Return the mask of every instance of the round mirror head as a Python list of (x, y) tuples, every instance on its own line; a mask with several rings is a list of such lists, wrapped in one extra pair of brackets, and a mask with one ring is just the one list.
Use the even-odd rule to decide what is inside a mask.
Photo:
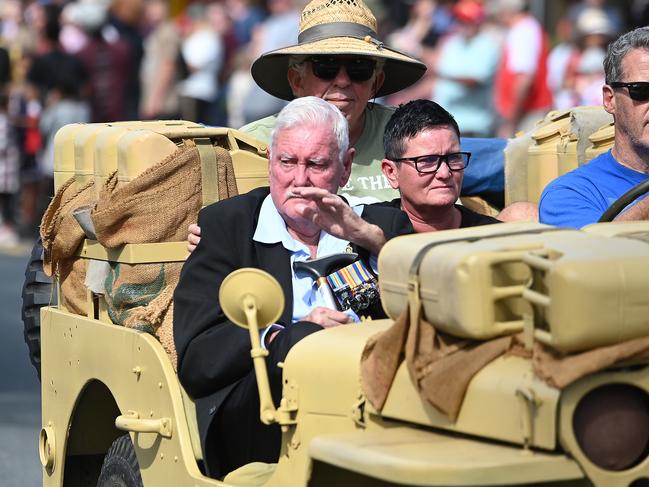
[(231, 273), (223, 280), (219, 292), (219, 301), (222, 309), (230, 321), (244, 328), (248, 328), (248, 321), (246, 317), (244, 300), (251, 297), (257, 307), (257, 322), (260, 329), (277, 322), (284, 308), (284, 296), (283, 291), (276, 279), (266, 272), (255, 268), (242, 268)]

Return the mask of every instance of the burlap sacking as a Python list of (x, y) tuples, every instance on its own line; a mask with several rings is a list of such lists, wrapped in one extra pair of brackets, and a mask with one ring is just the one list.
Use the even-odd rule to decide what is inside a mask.
[(85, 238), (83, 231), (72, 214), (76, 209), (92, 204), (95, 196), (94, 185), (92, 181), (79, 187), (74, 176), (61, 186), (50, 203), (41, 221), (40, 232), (43, 248), (43, 271), (50, 276), (55, 275), (59, 280), (61, 288), (60, 304), (71, 313), (86, 315), (87, 311), (87, 297), (84, 282), (86, 271), (86, 261), (75, 256), (77, 250)]
[(370, 403), (379, 411), (383, 408), (396, 372), (405, 357), (410, 377), (422, 398), (434, 406), (454, 421), (459, 413), (464, 396), (469, 383), (475, 374), (487, 364), (504, 353), (511, 345), (512, 337), (506, 336), (484, 342), (457, 338), (440, 332), (420, 317), (412, 325), (407, 308), (391, 328), (370, 338), (362, 354), (361, 361), (361, 381), (363, 390)]
[[(169, 242), (186, 240), (189, 223), (195, 223), (202, 203), (200, 158), (198, 148), (190, 146), (182, 146), (176, 152), (157, 164), (152, 166), (128, 183), (120, 184), (116, 173), (110, 176), (106, 182), (92, 215), (98, 241), (107, 248), (114, 248), (124, 244)], [(228, 151), (220, 147), (214, 147), (217, 157), (219, 188), (219, 199), (224, 199), (237, 194), (235, 177), (231, 157)]]
[(522, 333), (481, 341), (461, 339), (440, 332), (419, 316), (412, 327), (408, 307), (389, 329), (373, 336), (368, 340), (361, 357), (361, 380), (363, 392), (375, 409), (382, 411), (397, 370), (405, 358), (410, 377), (421, 397), (454, 421), (459, 413), (466, 390), (474, 375), (493, 360), (505, 353), (532, 359), (535, 375), (553, 387), (561, 389), (590, 374), (624, 363), (646, 363), (649, 359), (649, 337), (642, 337), (617, 344), (570, 355), (563, 355), (539, 342), (535, 342), (532, 351), (526, 350)]
[(86, 316), (88, 313), (88, 299), (87, 290), (84, 284), (88, 263), (87, 259), (79, 258), (63, 259), (59, 264), (57, 273), (60, 284), (61, 296), (60, 294), (61, 305), (69, 312), (80, 315)]
[(646, 363), (649, 359), (649, 336), (646, 336), (616, 344), (597, 348), (583, 352), (569, 355), (562, 355), (550, 348), (538, 342), (534, 343), (533, 360), (535, 374), (551, 386), (560, 389), (564, 388), (585, 376), (628, 361)]
[(148, 264), (128, 264), (112, 263), (105, 284), (107, 308), (109, 316), (113, 323), (153, 334), (158, 337), (175, 367), (176, 363), (176, 353), (173, 341), (172, 319), (173, 315), (173, 292), (179, 280), (182, 263)]
[[(112, 248), (127, 244), (172, 242), (186, 240), (188, 225), (197, 221), (202, 202), (201, 173), (201, 163), (198, 150), (192, 146), (182, 146), (173, 154), (159, 163), (149, 168), (130, 182), (120, 184), (116, 173), (108, 178), (92, 215), (98, 241), (106, 247)], [(158, 337), (175, 367), (176, 359), (172, 327), (173, 307), (172, 296), (179, 279), (182, 262), (157, 264), (125, 264), (113, 263), (105, 283), (105, 297), (110, 318), (114, 323), (152, 333)], [(215, 147), (219, 185), (219, 199), (225, 199), (237, 193), (231, 157), (228, 151), (220, 147)]]
[(50, 276), (54, 275), (58, 263), (73, 256), (85, 237), (83, 231), (73, 215), (75, 209), (92, 204), (94, 199), (94, 185), (92, 181), (79, 188), (74, 177), (64, 183), (58, 190), (45, 212), (40, 225), (40, 234), (44, 251), (43, 264), (45, 273)]

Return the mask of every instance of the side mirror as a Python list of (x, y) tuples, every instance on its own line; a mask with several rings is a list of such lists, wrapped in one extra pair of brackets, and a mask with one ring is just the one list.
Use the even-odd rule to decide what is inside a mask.
[(275, 323), (282, 313), (285, 304), (283, 291), (278, 282), (269, 274), (264, 271), (253, 268), (242, 268), (231, 273), (223, 280), (219, 293), (219, 302), (226, 316), (234, 323), (249, 330), (251, 342), (251, 350), (260, 399), (260, 419), (265, 424), (270, 424), (278, 422), (278, 415), (272, 400), (265, 360), (269, 352), (261, 347), (259, 330)]

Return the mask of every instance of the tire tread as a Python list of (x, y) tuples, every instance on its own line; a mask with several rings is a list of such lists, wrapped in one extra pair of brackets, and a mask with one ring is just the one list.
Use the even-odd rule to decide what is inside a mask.
[(25, 272), (25, 279), (22, 291), (22, 309), (21, 313), (24, 330), (24, 339), (29, 351), (30, 361), (36, 370), (39, 380), (41, 376), (41, 355), (40, 332), (40, 308), (56, 303), (56, 297), (53, 291), (52, 279), (43, 272), (42, 245), (40, 238), (33, 246)]
[(143, 487), (143, 484), (135, 450), (129, 434), (125, 434), (115, 439), (105, 456), (97, 484), (98, 487)]

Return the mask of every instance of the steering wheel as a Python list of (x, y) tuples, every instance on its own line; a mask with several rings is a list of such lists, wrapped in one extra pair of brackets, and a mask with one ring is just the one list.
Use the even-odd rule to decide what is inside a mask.
[(598, 221), (598, 223), (603, 222), (611, 222), (624, 208), (638, 197), (648, 192), (649, 192), (649, 179), (636, 185), (621, 196), (604, 212)]

